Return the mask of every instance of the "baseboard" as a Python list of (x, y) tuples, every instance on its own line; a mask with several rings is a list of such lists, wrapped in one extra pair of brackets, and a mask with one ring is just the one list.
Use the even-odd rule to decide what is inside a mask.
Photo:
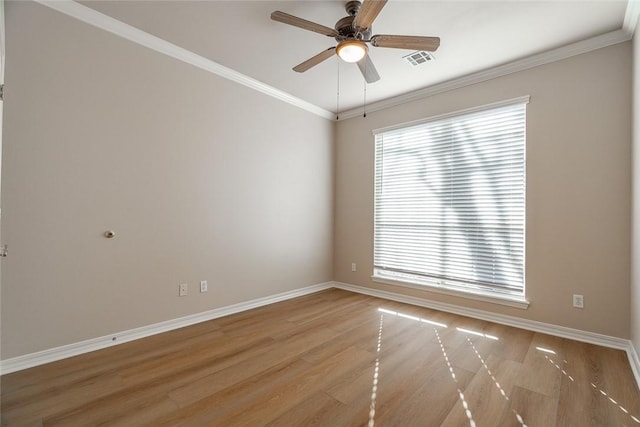
[(463, 307), (451, 304), (432, 301), (410, 296), (334, 281), (331, 285), (336, 288), (394, 301), (401, 302), (474, 318), (560, 337), (625, 351), (638, 388), (640, 388), (640, 358), (631, 340), (550, 324), (511, 316), (498, 314), (481, 310)]
[(627, 354), (629, 362), (637, 384), (640, 389), (640, 359), (636, 350), (631, 341), (629, 341), (629, 345), (627, 349)]
[(0, 361), (0, 375), (7, 374), (101, 349), (161, 333), (240, 312), (328, 289), (333, 286), (333, 281), (319, 284), (260, 298), (203, 312), (108, 335), (20, 356)]
[(101, 349), (225, 316), (332, 288), (336, 288), (381, 298), (410, 304), (529, 330), (626, 351), (636, 382), (640, 387), (640, 358), (630, 340), (570, 328), (546, 323), (438, 302), (391, 292), (385, 291), (334, 281), (310, 286), (248, 301), (166, 321), (75, 343), (0, 361), (0, 375), (7, 374)]
[(345, 290), (428, 308), (501, 324), (579, 341), (627, 351), (631, 344), (629, 340), (570, 328), (496, 313), (428, 300), (411, 296), (338, 282), (333, 282), (333, 287)]

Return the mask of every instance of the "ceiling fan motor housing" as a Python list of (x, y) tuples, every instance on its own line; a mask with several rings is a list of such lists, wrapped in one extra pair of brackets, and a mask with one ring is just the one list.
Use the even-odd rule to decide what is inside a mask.
[[(369, 40), (371, 36), (372, 32), (372, 27), (367, 28), (364, 32), (357, 33), (353, 27), (353, 22), (356, 16), (347, 16), (337, 21), (334, 28), (338, 32), (338, 36), (335, 37), (336, 41), (340, 42), (346, 39), (350, 39)], [(352, 3), (360, 3), (358, 2), (349, 2)]]

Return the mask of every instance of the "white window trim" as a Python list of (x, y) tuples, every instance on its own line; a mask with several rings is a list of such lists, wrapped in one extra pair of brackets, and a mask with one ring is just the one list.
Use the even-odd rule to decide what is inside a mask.
[[(374, 282), (405, 287), (415, 289), (473, 300), (491, 303), (526, 310), (530, 303), (526, 296), (526, 279), (524, 280), (523, 285), (522, 295), (503, 295), (486, 291), (467, 290), (461, 291), (452, 288), (446, 285), (442, 285), (437, 283), (421, 282), (406, 280), (379, 275), (374, 272), (371, 278)], [(518, 104), (528, 104), (530, 100), (530, 95), (519, 97), (446, 113), (418, 120), (403, 123), (376, 129), (371, 132), (375, 135), (389, 131), (413, 126), (471, 113)], [(526, 245), (524, 249), (526, 253)]]
[(486, 293), (479, 293), (471, 291), (460, 291), (454, 290), (448, 287), (435, 284), (418, 284), (414, 282), (388, 278), (374, 274), (370, 277), (374, 282), (391, 285), (399, 286), (452, 296), (473, 300), (491, 303), (526, 310), (530, 303), (523, 294), (523, 297), (497, 295)]
[(376, 129), (371, 132), (375, 135), (381, 133), (413, 126), (423, 124), (448, 118), (482, 111), (490, 109), (504, 107), (517, 104), (528, 104), (530, 100), (530, 95), (529, 95), (519, 97), (487, 104), (437, 115), (426, 118), (385, 127)]

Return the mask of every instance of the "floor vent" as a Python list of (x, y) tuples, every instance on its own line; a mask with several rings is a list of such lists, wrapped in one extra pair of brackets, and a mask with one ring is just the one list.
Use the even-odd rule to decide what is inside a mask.
[(433, 54), (429, 52), (425, 51), (417, 51), (403, 57), (408, 63), (415, 67), (430, 61), (436, 60)]

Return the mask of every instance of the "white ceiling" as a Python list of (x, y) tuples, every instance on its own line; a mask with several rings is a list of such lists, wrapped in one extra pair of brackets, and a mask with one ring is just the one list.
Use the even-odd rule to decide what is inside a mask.
[[(292, 67), (336, 43), (332, 38), (269, 20), (271, 11), (280, 10), (331, 27), (346, 14), (343, 1), (291, 0), (287, 1), (119, 1), (83, 1), (91, 8), (327, 110), (336, 112), (339, 68), (340, 98), (339, 110), (343, 111), (363, 105), (364, 81), (356, 65), (343, 63), (334, 57), (302, 74), (292, 71)], [(366, 96), (369, 103), (400, 95), (512, 61), (623, 28), (627, 0), (581, 1), (421, 1), (389, 0), (373, 25), (373, 34), (392, 34), (437, 36), (441, 38), (441, 46), (435, 54), (437, 60), (413, 68), (401, 58), (412, 51), (371, 47), (370, 54), (381, 77), (380, 81), (367, 86)]]

